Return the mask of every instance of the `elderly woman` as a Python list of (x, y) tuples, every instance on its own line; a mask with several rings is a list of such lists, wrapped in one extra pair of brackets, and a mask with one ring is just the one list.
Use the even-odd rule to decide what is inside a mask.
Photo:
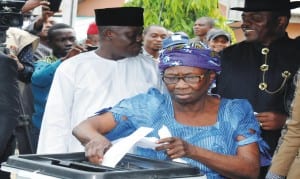
[(150, 89), (147, 94), (141, 94), (129, 99), (122, 100), (121, 102), (112, 108), (100, 111), (97, 115), (90, 118), (84, 121), (73, 130), (73, 134), (78, 138), (85, 147), (87, 156), (92, 163), (101, 163), (103, 155), (111, 145), (110, 141), (129, 135), (142, 126), (150, 127), (154, 129), (147, 137), (159, 137), (158, 131), (164, 124), (170, 130), (172, 137), (159, 139), (156, 143), (161, 144), (154, 149), (146, 149), (137, 147), (136, 154), (156, 159), (167, 160), (181, 158), (190, 164), (197, 167), (210, 178), (257, 178), (259, 171), (259, 147), (261, 142), (259, 125), (253, 114), (252, 108), (246, 100), (236, 99), (232, 100), (226, 99), (222, 99), (206, 94), (209, 87), (216, 75), (220, 70), (220, 63), (216, 54), (209, 50), (199, 49), (187, 46), (167, 48), (161, 55), (159, 67), (161, 71), (162, 78), (169, 92), (168, 94), (161, 94), (157, 89)]

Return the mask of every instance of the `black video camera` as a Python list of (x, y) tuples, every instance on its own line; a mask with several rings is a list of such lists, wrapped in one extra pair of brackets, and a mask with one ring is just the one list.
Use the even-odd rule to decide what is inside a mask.
[(21, 10), (26, 1), (27, 0), (0, 0), (0, 51), (2, 52), (5, 47), (3, 43), (6, 41), (6, 30), (10, 27), (22, 27), (23, 23), (23, 16), (21, 12)]
[(15, 27), (21, 27), (23, 24), (23, 16), (21, 12), (21, 8), (22, 8), (26, 1), (24, 0), (0, 0), (0, 26)]

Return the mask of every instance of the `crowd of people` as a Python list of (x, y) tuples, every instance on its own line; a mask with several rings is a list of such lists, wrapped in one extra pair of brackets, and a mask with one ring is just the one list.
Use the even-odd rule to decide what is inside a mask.
[[(21, 154), (37, 153), (44, 154), (79, 152), (84, 151), (89, 161), (98, 164), (102, 162), (104, 153), (113, 145), (113, 141), (129, 135), (142, 126), (154, 129), (146, 137), (157, 137), (156, 148), (147, 149), (137, 145), (133, 152), (138, 155), (160, 160), (171, 160), (180, 158), (184, 162), (196, 167), (210, 179), (217, 178), (243, 178), (292, 179), (300, 177), (298, 169), (300, 144), (299, 123), (300, 39), (290, 39), (286, 31), (291, 15), (291, 10), (300, 6), (300, 1), (292, 2), (288, 0), (245, 0), (244, 7), (234, 7), (230, 10), (241, 11), (242, 22), (241, 27), (246, 39), (233, 45), (231, 34), (215, 26), (215, 20), (210, 17), (198, 17), (193, 26), (194, 38), (183, 32), (172, 32), (161, 25), (156, 24), (144, 27), (143, 7), (124, 7), (95, 9), (95, 21), (87, 24), (86, 39), (79, 44), (74, 29), (67, 24), (55, 22), (53, 18), (54, 13), (49, 8), (49, 2), (41, 0), (27, 0), (22, 9), (23, 14), (42, 5), (42, 13), (25, 28), (8, 28), (6, 44), (10, 54), (1, 54), (0, 67), (1, 71), (0, 80), (5, 82), (0, 84), (0, 118), (9, 122), (4, 122), (1, 129), (1, 162), (6, 161), (8, 156), (13, 154), (17, 144)], [(170, 130), (171, 136), (160, 139), (159, 130), (165, 126)], [(9, 178), (9, 173), (0, 172), (0, 178)], [(285, 126), (287, 131), (282, 133)]]

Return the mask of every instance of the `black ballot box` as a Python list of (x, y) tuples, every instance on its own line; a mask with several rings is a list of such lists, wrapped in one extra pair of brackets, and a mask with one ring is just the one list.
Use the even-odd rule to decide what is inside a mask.
[(25, 179), (29, 178), (36, 179), (34, 178), (43, 179), (41, 178), (50, 179), (62, 178), (65, 179), (138, 179), (154, 179), (185, 178), (189, 179), (196, 178), (207, 178), (202, 175), (198, 168), (186, 164), (168, 161), (153, 160), (131, 154), (126, 154), (115, 168), (107, 167), (100, 165), (96, 165), (89, 162), (86, 159), (83, 152), (78, 153), (59, 154), (39, 155), (35, 154), (10, 156), (8, 160), (1, 165), (1, 169), (15, 174), (16, 178)]

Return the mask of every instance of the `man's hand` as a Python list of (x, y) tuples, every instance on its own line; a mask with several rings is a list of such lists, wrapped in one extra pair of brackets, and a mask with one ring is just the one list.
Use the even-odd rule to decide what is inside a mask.
[(50, 3), (48, 1), (44, 0), (28, 0), (25, 4), (22, 9), (22, 13), (25, 13), (34, 9), (37, 7), (41, 6), (42, 8), (42, 15), (38, 17), (34, 24), (34, 29), (42, 29), (44, 22), (47, 22), (48, 18), (54, 15), (54, 12), (52, 11), (50, 11), (50, 6), (49, 8)]
[(17, 71), (21, 71), (24, 70), (25, 67), (24, 66), (19, 60), (17, 56), (17, 48), (15, 46), (11, 45), (9, 48), (9, 52), (8, 56), (16, 62), (17, 66)]
[(30, 11), (39, 6), (45, 7), (43, 6), (49, 6), (49, 2), (45, 0), (28, 0), (24, 5), (21, 10), (22, 13), (26, 13)]
[(72, 49), (68, 52), (66, 56), (61, 59), (63, 61), (76, 55), (77, 55), (82, 52), (86, 51), (85, 48), (79, 45), (74, 45), (76, 46), (72, 47)]
[(21, 71), (24, 70), (25, 67), (24, 66), (22, 63), (21, 64), (18, 58), (16, 58), (18, 57), (13, 54), (10, 54), (8, 55), (11, 59), (15, 60), (15, 61), (17, 65), (17, 71)]
[(274, 112), (262, 112), (255, 115), (259, 122), (261, 127), (265, 130), (274, 130), (281, 129), (284, 125), (286, 121), (287, 117), (287, 115), (282, 114)]

